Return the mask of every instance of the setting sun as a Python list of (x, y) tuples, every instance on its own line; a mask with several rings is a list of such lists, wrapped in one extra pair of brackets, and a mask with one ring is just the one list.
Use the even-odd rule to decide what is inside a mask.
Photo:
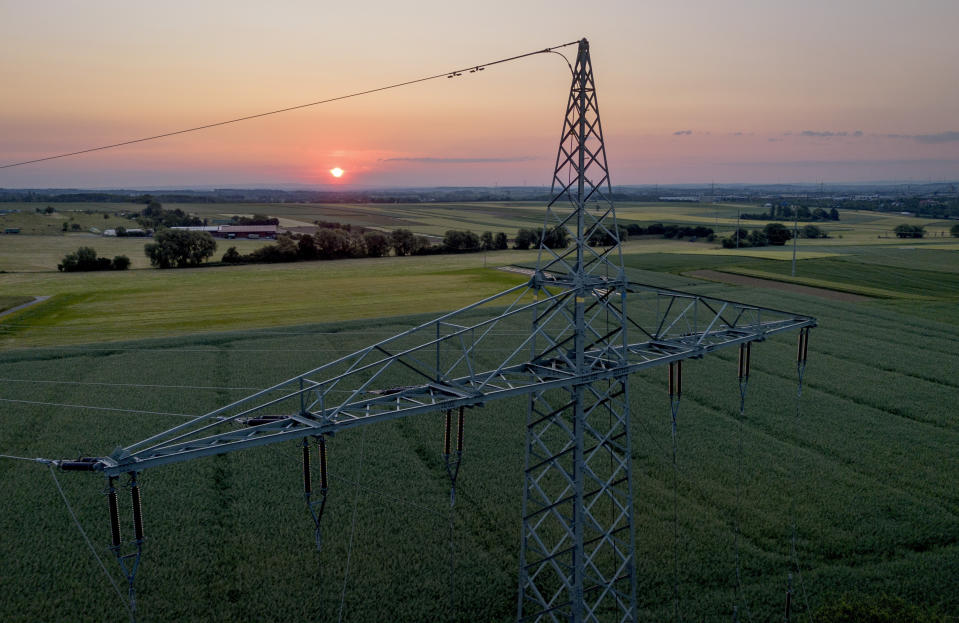
[(330, 172), (335, 178), (340, 178), (344, 173), (344, 172), (341, 168), (337, 167), (334, 168), (330, 170)]

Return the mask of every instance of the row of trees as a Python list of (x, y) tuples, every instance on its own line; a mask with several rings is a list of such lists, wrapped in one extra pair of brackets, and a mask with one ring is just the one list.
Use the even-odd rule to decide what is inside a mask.
[(722, 243), (723, 248), (738, 248), (758, 247), (770, 245), (775, 246), (781, 246), (793, 238), (793, 231), (780, 223), (769, 223), (764, 228), (748, 231), (744, 228), (740, 228), (729, 237), (723, 238)]
[(98, 257), (96, 250), (90, 247), (80, 247), (77, 251), (66, 255), (57, 267), (58, 271), (67, 272), (99, 271), (108, 270), (127, 270), (130, 264), (130, 259), (124, 255), (115, 256), (112, 260), (106, 257)]
[(569, 237), (567, 232), (564, 228), (558, 227), (553, 227), (544, 233), (542, 229), (519, 229), (514, 240), (514, 249), (521, 250), (532, 248), (537, 248), (542, 245), (552, 249), (565, 248), (569, 243)]
[(380, 257), (388, 254), (390, 249), (389, 240), (385, 234), (375, 231), (350, 231), (343, 229), (334, 229), (320, 228), (315, 235), (303, 234), (298, 236), (289, 234), (281, 234), (275, 243), (266, 245), (248, 254), (240, 254), (235, 246), (228, 248), (221, 261), (228, 264), (253, 263), (274, 263), (366, 257)]
[(336, 223), (322, 223), (315, 234), (281, 234), (275, 243), (264, 246), (248, 254), (240, 254), (235, 247), (230, 247), (222, 258), (222, 262), (231, 264), (248, 263), (269, 263), (387, 256), (391, 253), (397, 256), (423, 255), (447, 253), (464, 253), (508, 248), (508, 240), (505, 233), (484, 232), (478, 235), (471, 231), (448, 230), (440, 244), (434, 244), (425, 236), (417, 235), (404, 227), (386, 234), (379, 231), (353, 227)]
[(197, 217), (186, 213), (182, 210), (178, 208), (173, 210), (165, 210), (159, 202), (151, 199), (145, 208), (136, 216), (136, 220), (143, 228), (152, 229), (176, 227), (195, 226), (203, 225), (204, 221)]
[(776, 220), (825, 221), (829, 220), (834, 221), (839, 221), (839, 212), (834, 206), (828, 210), (818, 207), (811, 209), (805, 206), (799, 206), (795, 207), (786, 205), (773, 205), (768, 212), (740, 214), (740, 218), (750, 220)]

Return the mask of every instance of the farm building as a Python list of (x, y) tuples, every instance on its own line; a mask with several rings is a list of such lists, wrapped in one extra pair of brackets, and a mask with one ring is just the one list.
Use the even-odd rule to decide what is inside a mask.
[(204, 231), (210, 233), (213, 237), (233, 239), (237, 238), (244, 239), (275, 239), (278, 232), (277, 225), (215, 225), (213, 226), (198, 226), (176, 227), (172, 228), (191, 231)]
[(249, 238), (254, 239), (258, 238), (275, 239), (277, 234), (278, 229), (276, 225), (223, 225), (218, 227), (218, 231), (213, 233), (214, 237), (227, 238)]

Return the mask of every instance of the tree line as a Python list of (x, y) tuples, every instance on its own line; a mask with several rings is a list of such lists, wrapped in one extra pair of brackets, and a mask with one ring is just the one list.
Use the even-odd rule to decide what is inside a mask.
[(834, 206), (828, 210), (818, 207), (811, 209), (805, 206), (772, 205), (767, 212), (757, 213), (745, 213), (740, 215), (740, 219), (753, 220), (788, 220), (811, 221), (839, 221), (839, 212)]

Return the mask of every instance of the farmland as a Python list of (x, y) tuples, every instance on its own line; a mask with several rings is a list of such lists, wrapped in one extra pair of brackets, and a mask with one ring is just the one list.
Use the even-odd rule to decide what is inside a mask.
[[(739, 421), (735, 352), (688, 363), (679, 420), (678, 487), (674, 490), (668, 403), (663, 369), (643, 372), (630, 383), (640, 620), (671, 620), (674, 555), (680, 561), (679, 597), (684, 620), (730, 621), (735, 588), (734, 524), (738, 514), (747, 621), (780, 621), (788, 573), (793, 572), (798, 610), (817, 610), (846, 597), (873, 600), (885, 593), (936, 613), (959, 615), (955, 578), (959, 576), (959, 424), (953, 407), (959, 395), (955, 354), (959, 341), (959, 249), (947, 237), (912, 241), (878, 238), (902, 217), (845, 212), (826, 240), (802, 241), (796, 279), (791, 276), (791, 251), (778, 248), (723, 250), (707, 244), (660, 240), (631, 241), (625, 247), (628, 274), (635, 280), (817, 316), (797, 418), (794, 338), (782, 336), (755, 346), (744, 421)], [(330, 440), (332, 496), (323, 520), (323, 549), (317, 553), (299, 482), (299, 447), (289, 443), (144, 472), (146, 552), (137, 582), (141, 620), (337, 620), (342, 597), (344, 620), (509, 620), (514, 617), (526, 403), (510, 399), (468, 412), (466, 451), (453, 512), (454, 587), (450, 609), (449, 485), (440, 456), (443, 432), (440, 416), (426, 416), (349, 431)], [(483, 254), (71, 275), (40, 271), (63, 247), (22, 244), (52, 238), (74, 249), (80, 236), (6, 236), (0, 243), (0, 262), (37, 254), (0, 277), (0, 305), (28, 295), (52, 295), (49, 300), (0, 321), (0, 454), (57, 457), (104, 453), (202, 413), (450, 309), (521, 282), (519, 275), (483, 268)], [(1, 461), (0, 544), (0, 618), (6, 621), (125, 619), (123, 607), (78, 534), (44, 466), (20, 461)], [(535, 225), (541, 206), (386, 206), (382, 214), (367, 206), (327, 208), (284, 206), (244, 208), (298, 221), (335, 220), (386, 227), (389, 218), (424, 234), (451, 228), (504, 229)], [(57, 474), (65, 494), (113, 572), (101, 480), (89, 475)], [(702, 281), (686, 274), (704, 268), (863, 294), (870, 300), (855, 302)], [(735, 207), (625, 206), (618, 210), (623, 221), (735, 225)], [(488, 266), (535, 262), (535, 253), (507, 251), (487, 255)], [(673, 538), (673, 499), (680, 519), (678, 541)], [(797, 567), (790, 561), (794, 521)]]

